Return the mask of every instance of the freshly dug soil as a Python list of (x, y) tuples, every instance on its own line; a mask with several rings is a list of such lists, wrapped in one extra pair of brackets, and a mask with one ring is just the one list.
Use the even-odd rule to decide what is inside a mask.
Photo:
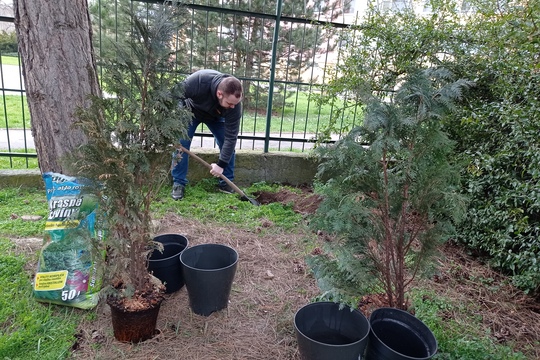
[(277, 203), (276, 202), (291, 206), (295, 212), (302, 214), (311, 214), (315, 213), (323, 197), (313, 193), (310, 188), (300, 187), (297, 192), (282, 188), (277, 192), (263, 192), (255, 193), (257, 201), (261, 204)]

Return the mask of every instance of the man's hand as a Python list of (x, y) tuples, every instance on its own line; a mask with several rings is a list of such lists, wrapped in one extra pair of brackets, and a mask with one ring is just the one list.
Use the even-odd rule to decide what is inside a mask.
[(212, 163), (211, 165), (210, 174), (216, 177), (220, 177), (220, 176), (223, 172), (223, 168), (222, 168), (215, 163)]

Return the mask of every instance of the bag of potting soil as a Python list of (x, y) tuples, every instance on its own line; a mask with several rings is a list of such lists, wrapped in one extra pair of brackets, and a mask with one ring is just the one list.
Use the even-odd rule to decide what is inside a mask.
[(105, 254), (96, 243), (104, 241), (104, 230), (97, 219), (98, 195), (93, 187), (89, 186), (89, 182), (82, 179), (49, 172), (43, 174), (49, 210), (49, 215), (45, 226), (43, 246), (39, 258), (37, 271), (34, 281), (34, 296), (38, 301), (70, 306), (83, 309), (91, 309), (97, 305), (102, 284), (102, 265)]

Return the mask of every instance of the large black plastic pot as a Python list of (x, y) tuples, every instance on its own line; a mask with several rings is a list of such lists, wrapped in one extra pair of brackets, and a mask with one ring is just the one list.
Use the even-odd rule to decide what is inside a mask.
[(370, 326), (366, 317), (358, 310), (352, 310), (346, 306), (341, 309), (339, 304), (331, 302), (316, 302), (305, 306), (298, 310), (294, 319), (295, 330), (300, 354), (303, 360), (359, 360), (363, 354), (367, 343)]
[(230, 293), (236, 270), (238, 259), (238, 253), (232, 248), (228, 246), (219, 244), (202, 244), (194, 246), (183, 251), (180, 257), (185, 284), (188, 294), (190, 307), (194, 313), (205, 316), (209, 316), (213, 312), (227, 308)]
[(148, 262), (148, 270), (165, 284), (166, 289), (166, 293), (172, 293), (177, 291), (184, 285), (184, 281), (182, 271), (182, 267), (180, 261), (180, 254), (187, 248), (189, 243), (187, 238), (185, 236), (178, 234), (162, 234), (155, 237), (154, 241), (159, 242), (163, 244), (163, 252), (156, 249), (151, 253)]
[(405, 311), (393, 308), (379, 308), (372, 312), (370, 319), (371, 329), (366, 354), (366, 360), (424, 360), (431, 359), (437, 351), (437, 342), (431, 330), (421, 321), (409, 313)]

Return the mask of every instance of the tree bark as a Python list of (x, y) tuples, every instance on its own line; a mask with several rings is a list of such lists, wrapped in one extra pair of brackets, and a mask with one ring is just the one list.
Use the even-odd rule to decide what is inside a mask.
[(92, 45), (92, 30), (87, 0), (14, 0), (15, 24), (18, 40), (19, 50), (22, 60), (27, 99), (31, 120), (31, 127), (41, 172), (51, 172), (65, 173), (61, 162), (63, 156), (81, 144), (86, 142), (86, 138), (82, 132), (72, 127), (77, 109), (89, 105), (88, 95), (99, 95), (100, 91)]

